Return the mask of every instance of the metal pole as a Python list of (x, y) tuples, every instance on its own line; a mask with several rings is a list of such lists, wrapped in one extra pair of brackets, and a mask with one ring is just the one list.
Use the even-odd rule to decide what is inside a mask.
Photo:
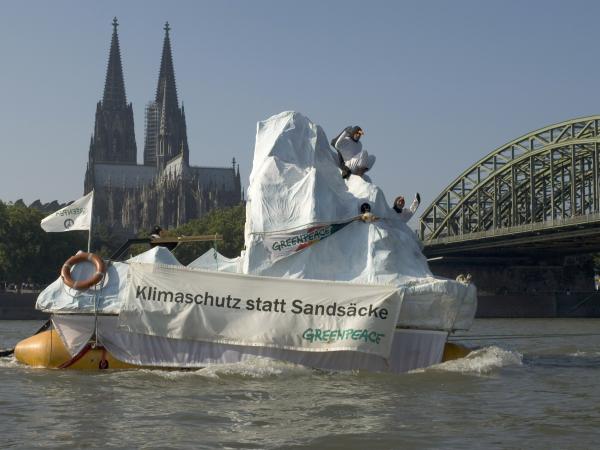
[(554, 181), (555, 183), (554, 166), (553, 150), (551, 150), (550, 153), (550, 205), (551, 217), (553, 221), (555, 217), (555, 197), (554, 192), (555, 188)]
[(580, 181), (579, 189), (580, 203), (579, 213), (582, 215), (585, 214), (585, 181), (586, 183), (585, 174), (585, 157), (584, 150), (582, 147), (581, 152), (581, 156), (579, 159)]
[(561, 218), (564, 219), (565, 217), (566, 202), (565, 187), (565, 172), (566, 170), (564, 164), (561, 168), (561, 188), (560, 192), (561, 196), (561, 204), (562, 208), (561, 213)]
[(576, 185), (575, 166), (575, 150), (574, 145), (571, 145), (571, 160), (570, 175), (570, 179), (571, 213), (571, 217), (574, 217), (576, 214), (576, 188), (575, 183)]
[(476, 230), (473, 231), (481, 231), (483, 230), (482, 219), (482, 207), (481, 190), (482, 188), (478, 186), (477, 191), (477, 223)]
[(513, 164), (511, 167), (511, 188), (510, 186), (511, 191), (512, 213), (512, 219), (509, 226), (514, 226), (518, 225), (517, 217), (518, 211), (517, 203), (516, 180), (515, 166)]
[(498, 208), (497, 202), (498, 194), (497, 196), (498, 184), (498, 179), (497, 175), (494, 175), (493, 183), (493, 187), (492, 210), (492, 229), (495, 230), (498, 228), (498, 222), (497, 218)]
[(530, 223), (535, 223), (535, 179), (534, 175), (535, 165), (533, 156), (530, 156), (530, 213)]
[(91, 238), (92, 234), (93, 218), (93, 210), (95, 193), (93, 189), (92, 192), (92, 201), (90, 215), (91, 213), (90, 221), (90, 225), (88, 231), (88, 239), (87, 252), (90, 253), (91, 249)]
[(592, 165), (593, 171), (593, 180), (592, 184), (593, 194), (593, 213), (598, 213), (598, 181), (599, 183), (598, 176), (598, 141), (594, 145), (594, 152)]

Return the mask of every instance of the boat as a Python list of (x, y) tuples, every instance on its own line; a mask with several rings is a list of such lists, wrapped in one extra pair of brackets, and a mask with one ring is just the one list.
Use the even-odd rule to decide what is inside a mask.
[[(418, 238), (387, 202), (380, 188), (364, 175), (341, 179), (337, 156), (331, 149), (323, 129), (298, 112), (284, 112), (259, 123), (246, 206), (245, 248), (239, 257), (229, 259), (212, 249), (188, 265), (183, 267), (170, 251), (159, 245), (126, 261), (106, 260), (82, 251), (64, 264), (59, 278), (39, 294), (36, 309), (53, 314), (49, 327), (17, 344), (14, 356), (21, 362), (35, 367), (94, 370), (146, 368), (195, 369), (210, 365), (243, 362), (255, 358), (269, 358), (326, 370), (353, 370), (400, 373), (465, 356), (469, 350), (447, 341), (452, 332), (469, 329), (475, 315), (477, 295), (475, 284), (432, 276)], [(368, 202), (370, 211), (359, 210)]]

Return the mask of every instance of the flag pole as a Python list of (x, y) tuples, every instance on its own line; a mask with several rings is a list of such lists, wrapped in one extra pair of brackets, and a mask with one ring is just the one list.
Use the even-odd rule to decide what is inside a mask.
[(87, 252), (90, 253), (91, 249), (91, 238), (92, 234), (93, 214), (93, 204), (94, 194), (94, 190), (92, 190), (92, 199), (91, 210), (90, 225), (88, 231), (88, 241)]

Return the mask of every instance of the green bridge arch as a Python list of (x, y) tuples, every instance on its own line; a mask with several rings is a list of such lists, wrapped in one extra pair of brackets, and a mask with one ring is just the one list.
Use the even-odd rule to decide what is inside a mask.
[(534, 131), (499, 147), (471, 166), (453, 181), (426, 209), (420, 219), (420, 236), (426, 245), (438, 242), (467, 240), (475, 236), (510, 233), (525, 229), (548, 228), (589, 219), (600, 220), (599, 163), (600, 115), (570, 120)]

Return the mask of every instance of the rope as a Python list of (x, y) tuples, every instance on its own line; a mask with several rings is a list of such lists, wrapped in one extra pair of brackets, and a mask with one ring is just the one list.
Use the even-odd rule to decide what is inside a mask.
[(108, 273), (111, 263), (110, 259), (106, 266), (106, 275), (101, 281), (101, 285), (98, 289), (98, 284), (94, 285), (94, 337), (94, 341), (93, 348), (98, 348), (98, 316), (99, 318), (98, 309), (98, 300), (103, 290), (105, 285), (108, 285)]
[[(286, 234), (302, 231), (315, 227), (323, 227), (335, 225), (341, 225), (345, 226), (356, 221), (361, 221), (365, 223), (372, 223), (376, 221), (384, 221), (388, 219), (373, 215), (370, 211), (350, 218), (344, 219), (328, 222), (315, 222), (286, 229), (257, 232), (250, 232), (249, 234), (264, 237), (271, 235)], [(381, 234), (378, 229), (377, 231), (381, 239)]]
[(213, 242), (213, 253), (215, 261), (216, 267), (217, 272), (218, 270), (218, 261), (217, 242), (217, 234), (215, 234), (215, 238)]
[(310, 227), (317, 226), (324, 226), (361, 220), (362, 215), (358, 215), (349, 218), (337, 220), (329, 222), (314, 222), (285, 229), (276, 230), (270, 231), (254, 232), (250, 232), (250, 234), (257, 235), (265, 235), (286, 233), (287, 232), (300, 231)]
[(583, 337), (600, 336), (600, 333), (568, 333), (564, 334), (541, 334), (519, 335), (486, 335), (464, 336), (453, 336), (449, 337), (449, 341), (481, 340), (524, 339), (551, 338)]
[[(94, 343), (93, 348), (98, 347), (98, 316), (99, 318), (98, 309), (98, 300), (105, 286), (109, 283), (106, 282), (109, 276), (105, 276), (101, 281), (102, 284), (98, 290), (98, 284), (94, 285), (94, 317), (95, 321), (94, 328)], [(107, 264), (106, 270), (106, 274), (108, 275), (109, 268), (111, 264), (110, 259)]]
[(96, 348), (98, 345), (98, 315), (97, 306), (98, 298), (97, 289), (97, 285), (95, 285), (94, 288), (94, 339), (94, 343), (93, 348)]
[(50, 334), (50, 347), (48, 359), (47, 367), (50, 367), (51, 357), (52, 359), (53, 343), (53, 338), (52, 334), (54, 326), (53, 327), (53, 323), (50, 319), (50, 330), (49, 328)]

